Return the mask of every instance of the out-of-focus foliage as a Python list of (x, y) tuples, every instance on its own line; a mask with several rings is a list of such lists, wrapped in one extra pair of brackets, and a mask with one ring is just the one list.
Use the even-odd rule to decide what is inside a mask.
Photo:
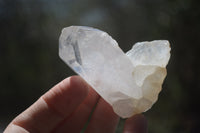
[[(85, 25), (95, 27), (106, 31), (117, 40), (121, 48), (125, 51), (131, 48), (134, 43), (139, 41), (161, 39), (166, 39), (171, 42), (172, 54), (168, 67), (168, 75), (157, 103), (148, 112), (144, 113), (147, 119), (150, 133), (195, 133), (200, 132), (199, 126), (199, 115), (200, 75), (200, 66), (199, 62), (200, 52), (200, 10), (198, 0), (156, 0), (152, 1), (148, 0), (52, 0), (0, 0), (0, 94), (0, 128), (4, 128), (14, 117), (30, 105), (45, 92), (55, 84), (64, 78), (74, 74), (58, 57), (58, 39), (62, 28), (71, 25)], [(122, 126), (119, 126), (118, 132), (122, 130)], [(123, 119), (120, 124), (123, 125)]]

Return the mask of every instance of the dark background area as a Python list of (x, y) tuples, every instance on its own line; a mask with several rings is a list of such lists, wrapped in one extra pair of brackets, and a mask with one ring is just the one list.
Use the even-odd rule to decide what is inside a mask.
[[(163, 39), (169, 40), (172, 48), (170, 61), (168, 65), (168, 74), (158, 101), (152, 108), (144, 114), (148, 121), (148, 125), (149, 133), (196, 133), (200, 132), (199, 114), (200, 77), (200, 65), (199, 61), (200, 53), (200, 5), (198, 0), (155, 0), (153, 1), (147, 0), (51, 0), (0, 0), (0, 133), (4, 129), (9, 122), (17, 115), (29, 106), (51, 87), (63, 79), (74, 74), (61, 60), (58, 56), (58, 39), (62, 28), (72, 25), (83, 25), (95, 27), (109, 33), (118, 42), (120, 46), (125, 52), (132, 47), (133, 44), (140, 41), (147, 41)], [(121, 120), (119, 128), (117, 132), (121, 131), (124, 120)]]

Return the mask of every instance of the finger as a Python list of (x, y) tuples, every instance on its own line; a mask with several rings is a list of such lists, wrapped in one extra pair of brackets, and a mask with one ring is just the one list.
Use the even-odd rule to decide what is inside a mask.
[(86, 130), (86, 133), (114, 133), (116, 129), (117, 125), (119, 121), (119, 116), (118, 116), (114, 113), (112, 108), (106, 101), (101, 98), (100, 98), (96, 108), (94, 111), (93, 116), (92, 114), (91, 120)]
[(126, 120), (123, 133), (147, 133), (147, 122), (144, 116), (145, 115), (140, 114), (136, 114), (138, 115), (135, 115), (132, 117)]
[(86, 82), (78, 76), (74, 76), (66, 79), (54, 87), (49, 91), (45, 94), (29, 108), (21, 114), (15, 119), (11, 123), (11, 125), (17, 125), (17, 127), (20, 127), (30, 132), (44, 133), (48, 133), (49, 132), (59, 123), (66, 117), (68, 117), (80, 104), (85, 98), (87, 96), (88, 92), (88, 86)]
[(85, 124), (86, 123), (93, 108), (97, 102), (99, 98), (99, 95), (90, 87), (88, 95), (86, 98), (72, 115), (64, 120), (59, 126), (58, 125), (54, 131), (54, 132), (59, 133), (69, 132), (70, 133), (80, 133)]

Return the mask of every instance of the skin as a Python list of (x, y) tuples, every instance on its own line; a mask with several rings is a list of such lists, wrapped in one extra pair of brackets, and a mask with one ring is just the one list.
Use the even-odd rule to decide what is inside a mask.
[[(95, 92), (81, 77), (77, 76), (74, 76), (67, 78), (59, 83), (47, 92), (42, 96), (32, 105), (27, 109), (15, 118), (7, 127), (3, 133), (80, 133), (87, 121), (93, 109), (93, 113), (85, 132), (86, 133), (114, 133), (118, 124), (119, 120), (119, 116), (114, 113), (112, 107)], [(147, 122), (145, 118), (141, 113), (132, 117), (126, 120), (124, 128), (123, 133), (147, 133)]]

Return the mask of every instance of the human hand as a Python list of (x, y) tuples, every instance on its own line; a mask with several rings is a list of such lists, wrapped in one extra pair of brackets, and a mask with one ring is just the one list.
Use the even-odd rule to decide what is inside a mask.
[[(73, 76), (64, 80), (55, 86), (42, 96), (32, 105), (26, 110), (15, 118), (8, 126), (3, 133), (66, 133), (80, 133), (83, 128), (87, 122), (89, 118), (92, 111), (93, 111), (91, 118), (87, 127), (85, 131), (87, 133), (114, 133), (118, 124), (119, 120), (119, 116), (114, 113), (112, 107), (97, 94), (83, 79), (78, 76)], [(144, 116), (140, 114), (126, 120), (123, 133), (147, 133), (147, 124)]]

